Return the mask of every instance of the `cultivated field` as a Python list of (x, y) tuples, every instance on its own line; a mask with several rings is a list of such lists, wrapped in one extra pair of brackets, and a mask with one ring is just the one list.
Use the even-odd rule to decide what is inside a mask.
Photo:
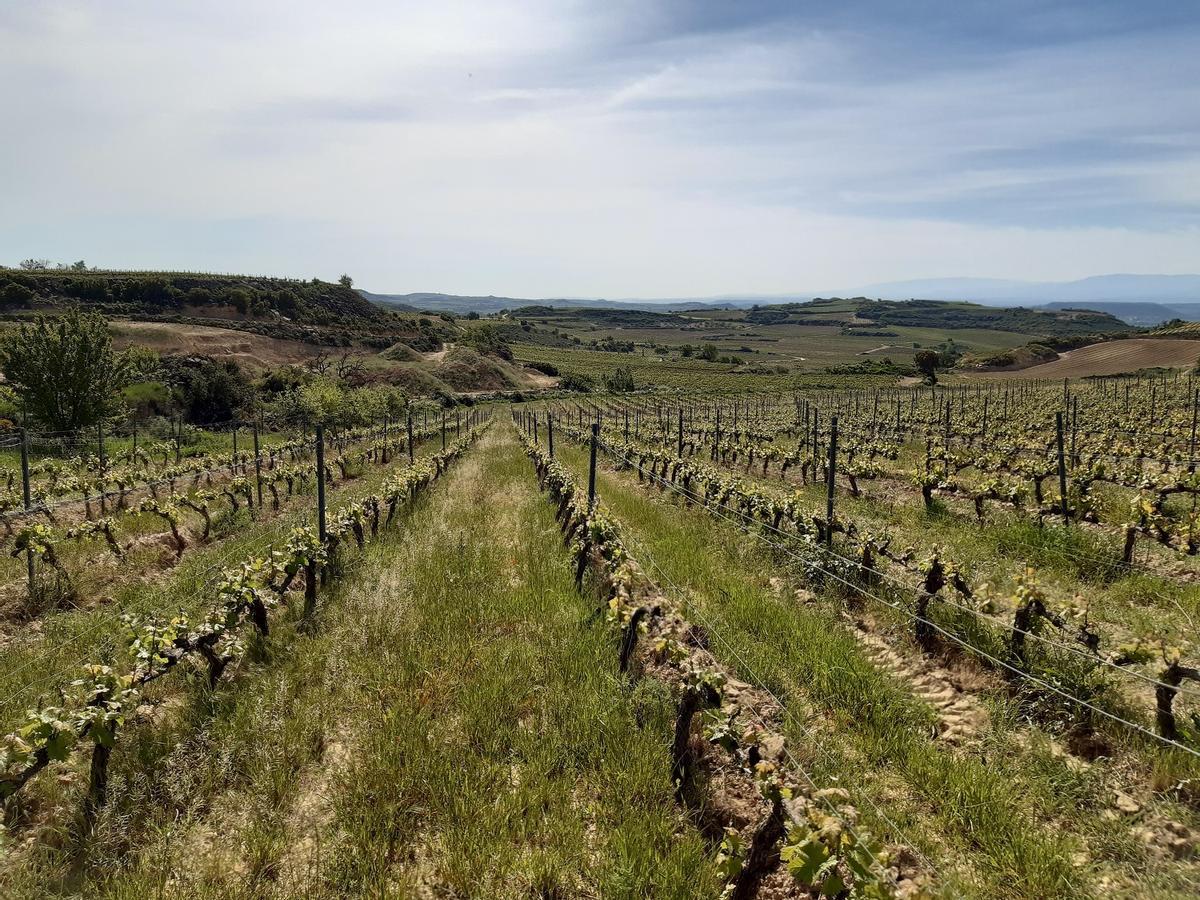
[(1094, 344), (1065, 352), (1056, 360), (1011, 373), (1007, 376), (1023, 379), (1055, 379), (1113, 375), (1151, 368), (1192, 368), (1200, 358), (1200, 340), (1153, 338), (1135, 338)]
[[(1200, 636), (1200, 575), (1191, 379), (1172, 377), (1103, 379), (1048, 387), (1017, 381), (974, 386), (592, 396), (507, 405), (444, 418), (431, 406), (412, 420), (324, 434), (321, 469), (313, 433), (274, 433), (255, 456), (243, 431), (236, 460), (227, 438), (180, 464), (172, 441), (115, 444), (108, 461), (39, 459), (33, 469), (35, 509), (10, 496), (1, 678), (5, 683), (0, 791), (5, 798), (3, 896), (81, 896), (854, 897), (1193, 897), (1200, 872)], [(328, 506), (322, 528), (316, 498), (322, 475)]]

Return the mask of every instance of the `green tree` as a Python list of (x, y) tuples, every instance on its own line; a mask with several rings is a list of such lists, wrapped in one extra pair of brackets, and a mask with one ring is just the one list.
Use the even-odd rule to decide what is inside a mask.
[(938, 352), (933, 350), (925, 349), (917, 352), (914, 356), (914, 362), (918, 370), (927, 380), (931, 384), (937, 383), (937, 371), (940, 361), (940, 356)]
[(607, 390), (614, 393), (635, 391), (636, 386), (631, 368), (618, 366), (610, 375), (604, 376), (603, 380)]
[(718, 352), (716, 346), (710, 343), (711, 344), (704, 344), (699, 354), (699, 358), (706, 361), (715, 362), (718, 358)]
[(180, 380), (177, 392), (187, 420), (192, 424), (205, 425), (228, 421), (241, 415), (252, 407), (254, 396), (252, 384), (234, 361), (218, 361), (206, 358), (190, 366), (186, 376)]
[(62, 317), (37, 317), (34, 322), (21, 325), (0, 347), (0, 368), (29, 415), (50, 429), (67, 431), (92, 426), (118, 412), (120, 408), (119, 392), (127, 383), (130, 366), (127, 357), (114, 351), (105, 320), (100, 315), (72, 309)]
[(347, 274), (342, 274), (338, 280), (340, 285), (346, 288), (351, 288), (353, 285), (353, 279)]

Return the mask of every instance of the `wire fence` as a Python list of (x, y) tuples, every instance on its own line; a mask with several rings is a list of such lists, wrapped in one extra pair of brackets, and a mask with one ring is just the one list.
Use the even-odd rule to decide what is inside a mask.
[[(1158, 743), (1200, 758), (1200, 752), (1177, 741), (1166, 738), (1138, 723), (1129, 720), (1076, 696), (977, 647), (928, 618), (920, 616), (898, 603), (892, 602), (878, 596), (809, 557), (802, 557), (783, 545), (770, 540), (762, 533), (763, 523), (738, 510), (684, 491), (656, 474), (646, 473), (665, 487), (712, 511), (719, 517), (734, 524), (776, 551), (822, 573), (863, 597), (896, 611), (909, 620), (931, 628), (960, 647), (1013, 674), (1116, 723), (1145, 735)], [(599, 442), (610, 454), (635, 467), (637, 465), (603, 441)], [(858, 568), (859, 562), (839, 557)], [(1014, 630), (1008, 623), (1000, 623), (1007, 629)], [(723, 510), (731, 515), (725, 515), (718, 511)], [(788, 539), (793, 537), (780, 532)]]

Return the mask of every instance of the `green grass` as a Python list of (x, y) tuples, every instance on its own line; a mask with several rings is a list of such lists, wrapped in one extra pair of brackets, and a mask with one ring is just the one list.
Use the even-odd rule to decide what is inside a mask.
[[(778, 694), (788, 707), (788, 737), (809, 762), (819, 783), (850, 787), (873, 830), (917, 847), (934, 860), (940, 888), (955, 896), (1092, 896), (1099, 877), (1113, 884), (1114, 896), (1140, 896), (1130, 866), (1148, 866), (1145, 848), (1131, 839), (1125, 823), (1100, 815), (1110, 802), (1112, 770), (1101, 765), (1078, 771), (1048, 749), (1051, 740), (1029, 725), (1004, 693), (982, 695), (980, 702), (992, 707), (991, 725), (979, 737), (980, 753), (962, 754), (929, 739), (929, 710), (912, 695), (910, 687), (873, 668), (839, 614), (845, 603), (838, 591), (818, 591), (824, 602), (800, 603), (790, 595), (796, 580), (786, 560), (769, 554), (733, 527), (697, 509), (685, 511), (665, 497), (654, 499), (630, 475), (612, 473), (605, 464), (598, 476), (598, 495), (625, 526), (632, 552), (661, 583), (680, 586), (697, 622), (710, 622), (725, 640), (709, 640), (715, 655)], [(1195, 869), (1154, 869), (1154, 896), (1184, 896)], [(586, 473), (583, 450), (562, 444), (558, 456), (577, 472)], [(1163, 809), (1188, 821), (1195, 817), (1168, 801)], [(896, 827), (876, 816), (872, 803), (884, 809)], [(889, 638), (903, 645), (908, 638), (898, 632)]]
[[(68, 826), (7, 867), (0, 888), (5, 897), (323, 897), (368, 896), (712, 898), (720, 892), (712, 852), (675, 806), (666, 749), (670, 720), (669, 700), (643, 697), (637, 707), (616, 671), (613, 641), (602, 625), (588, 623), (589, 602), (576, 593), (551, 506), (542, 499), (511, 434), (495, 429), (383, 541), (373, 546), (323, 602), (318, 631), (308, 636), (283, 625), (255, 652), (235, 683), (210, 694), (198, 687), (185, 690), (177, 711), (123, 736), (114, 758), (114, 798), (92, 839), (83, 842)], [(44, 802), (69, 802), (78, 788), (52, 782)]]
[[(84, 544), (64, 543), (61, 553), (64, 565), (71, 574), (79, 598), (42, 613), (35, 625), (16, 619), (3, 623), (9, 640), (0, 656), (0, 728), (11, 724), (43, 696), (52, 696), (55, 690), (76, 675), (82, 663), (111, 661), (119, 644), (121, 615), (165, 615), (181, 609), (191, 614), (208, 607), (212, 601), (211, 588), (220, 571), (284, 541), (292, 528), (314, 524), (316, 516), (315, 485), (311, 484), (288, 499), (281, 487), (281, 511), (271, 512), (269, 491), (263, 490), (268, 514), (252, 520), (244, 505), (237, 517), (229, 516), (230, 506), (221, 498), (213, 504), (213, 540), (199, 545), (193, 537), (179, 564), (168, 570), (151, 564), (162, 550), (146, 549), (128, 555), (126, 564), (116, 562), (98, 539)], [(327, 502), (332, 513), (342, 502), (370, 494), (407, 461), (399, 455), (386, 465), (365, 465), (359, 477), (331, 484)], [(148, 516), (121, 516), (121, 538), (166, 530), (161, 520)], [(10, 584), (9, 590), (24, 597), (24, 562), (6, 558), (0, 561), (0, 572)], [(440, 449), (440, 440), (430, 439), (418, 445), (415, 454), (423, 459)], [(184, 511), (181, 521), (198, 524), (199, 515)]]

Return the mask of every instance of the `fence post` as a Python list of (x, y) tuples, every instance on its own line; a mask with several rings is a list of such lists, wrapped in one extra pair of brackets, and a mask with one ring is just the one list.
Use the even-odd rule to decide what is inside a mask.
[(535, 413), (532, 420), (533, 430), (533, 438), (535, 446), (539, 444), (539, 436), (538, 419)]
[(593, 510), (595, 502), (595, 489), (597, 448), (599, 431), (599, 424), (594, 422), (591, 427), (590, 452), (588, 489), (588, 510), (589, 514)]
[(1073, 473), (1079, 462), (1076, 448), (1077, 444), (1078, 410), (1078, 395), (1073, 395), (1072, 400), (1071, 427), (1070, 449), (1071, 461), (1071, 470)]
[[(31, 489), (27, 431), (22, 427), (21, 434), (20, 453), (24, 509), (28, 511), (31, 507)], [(26, 552), (29, 591), (32, 597), (35, 587), (35, 564), (32, 552)]]
[(1057, 458), (1061, 505), (1061, 510), (1065, 526), (1070, 521), (1067, 494), (1067, 480), (1064, 447), (1063, 422), (1063, 413), (1059, 410), (1056, 414)]
[(175, 461), (178, 465), (181, 459), (181, 453), (180, 438), (182, 426), (182, 416), (176, 416), (176, 426), (174, 438), (175, 450)]
[(407, 437), (407, 447), (410, 466), (414, 463), (413, 432), (412, 416), (411, 410), (408, 415), (406, 423)]
[(678, 444), (677, 457), (683, 458), (684, 436), (683, 411), (682, 404), (679, 409), (678, 418)]
[(322, 424), (317, 424), (315, 440), (317, 480), (318, 531), (320, 542), (324, 545), (327, 537), (326, 518), (326, 500), (324, 438), (324, 428)]
[(554, 442), (553, 421), (552, 412), (547, 412), (547, 425), (548, 447), (549, 456), (552, 460), (554, 457)]
[(838, 416), (834, 415), (831, 419), (831, 424), (827, 479), (827, 500), (826, 545), (830, 547), (832, 543), (834, 508), (834, 499), (836, 468), (838, 429)]
[(238, 459), (237, 435), (238, 433), (238, 424), (236, 421), (231, 424), (232, 446), (232, 456), (231, 475), (237, 477)]
[(446, 449), (446, 416), (444, 408), (441, 414), (441, 445), (443, 453)]
[(1197, 389), (1193, 396), (1191, 428), (1189, 447), (1189, 473), (1194, 473), (1196, 469), (1197, 416), (1200, 411), (1200, 389)]
[(258, 505), (261, 510), (263, 502), (262, 497), (262, 485), (261, 464), (260, 449), (259, 422), (255, 420), (252, 426), (254, 456), (255, 458), (256, 489)]
[(949, 454), (951, 431), (951, 404), (949, 399), (947, 399), (945, 410), (944, 437), (943, 444), (943, 467), (944, 477), (949, 478)]
[[(1188, 470), (1189, 474), (1194, 474), (1196, 470), (1196, 454), (1197, 418), (1200, 411), (1200, 389), (1188, 392), (1192, 397), (1192, 409), (1191, 432), (1189, 444), (1189, 457)], [(1192, 493), (1191, 515), (1188, 530), (1188, 547), (1192, 546), (1197, 505), (1197, 493)]]
[(101, 516), (107, 515), (106, 482), (106, 457), (105, 453), (103, 427), (99, 422), (97, 425), (97, 432), (99, 463), (100, 489), (100, 496)]

